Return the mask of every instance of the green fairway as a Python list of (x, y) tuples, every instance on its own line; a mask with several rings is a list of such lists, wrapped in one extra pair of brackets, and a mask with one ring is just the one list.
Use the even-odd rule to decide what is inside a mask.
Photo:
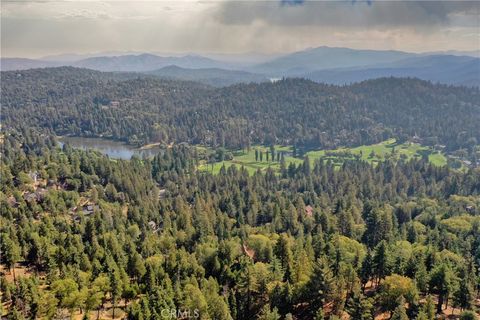
[[(251, 175), (259, 169), (263, 171), (270, 167), (277, 171), (280, 169), (280, 162), (271, 160), (267, 161), (265, 156), (261, 161), (255, 159), (255, 150), (260, 151), (264, 153), (270, 150), (270, 147), (260, 146), (257, 145), (252, 147), (249, 151), (245, 150), (237, 150), (233, 152), (234, 158), (231, 160), (219, 162), (211, 164), (202, 163), (199, 168), (201, 171), (209, 171), (216, 175), (224, 165), (227, 168), (233, 165), (240, 167), (245, 167), (248, 171)], [(286, 154), (291, 154), (292, 150), (292, 146), (285, 146), (275, 145), (275, 152), (285, 152), (285, 160), (286, 164), (292, 163), (299, 164), (304, 161), (300, 158), (295, 158)]]
[(352, 160), (357, 158), (372, 163), (376, 163), (390, 159), (396, 161), (403, 158), (407, 160), (413, 158), (420, 158), (423, 156), (428, 156), (429, 161), (435, 165), (442, 166), (447, 164), (447, 160), (445, 156), (439, 152), (433, 150), (432, 148), (415, 143), (408, 142), (401, 144), (397, 144), (395, 139), (390, 139), (374, 145), (366, 145), (353, 148), (341, 148), (333, 150), (310, 151), (305, 154), (312, 160), (318, 159), (331, 160), (335, 163), (341, 164), (345, 160), (349, 159)]
[[(427, 157), (432, 164), (439, 166), (447, 165), (447, 159), (443, 154), (429, 147), (414, 143), (408, 142), (401, 144), (397, 144), (395, 139), (390, 139), (374, 145), (366, 145), (353, 148), (340, 148), (332, 150), (312, 150), (307, 152), (302, 156), (292, 157), (293, 146), (275, 146), (275, 152), (284, 152), (285, 162), (287, 166), (291, 163), (300, 164), (303, 162), (303, 157), (308, 156), (312, 164), (316, 159), (330, 160), (337, 166), (341, 166), (345, 160), (361, 160), (375, 164), (382, 161), (389, 160), (397, 161), (401, 159), (406, 159)], [(217, 174), (224, 165), (227, 168), (233, 165), (246, 168), (251, 175), (258, 170), (264, 171), (269, 167), (277, 171), (280, 169), (280, 163), (277, 161), (266, 160), (265, 155), (262, 160), (255, 158), (255, 150), (265, 153), (271, 149), (268, 147), (256, 145), (250, 148), (250, 150), (240, 150), (232, 151), (234, 159), (210, 164), (203, 163), (198, 167), (202, 171), (208, 171)]]

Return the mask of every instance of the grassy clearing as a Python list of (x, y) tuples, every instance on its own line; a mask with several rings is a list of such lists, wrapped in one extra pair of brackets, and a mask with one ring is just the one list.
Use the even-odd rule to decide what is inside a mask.
[[(390, 159), (394, 161), (405, 159), (428, 157), (429, 161), (433, 164), (439, 166), (447, 165), (447, 158), (441, 153), (433, 150), (432, 148), (413, 143), (408, 142), (401, 144), (396, 143), (395, 139), (390, 139), (377, 144), (360, 146), (355, 148), (340, 148), (333, 150), (312, 150), (305, 153), (304, 156), (308, 156), (312, 164), (315, 160), (322, 159), (326, 161), (331, 160), (338, 167), (342, 165), (345, 160), (362, 160), (374, 164)], [(253, 146), (249, 151), (245, 150), (239, 150), (233, 151), (233, 159), (231, 160), (209, 164), (204, 163), (199, 166), (200, 171), (208, 171), (217, 174), (224, 165), (227, 168), (233, 165), (246, 168), (251, 175), (258, 170), (264, 171), (269, 167), (277, 171), (281, 168), (279, 162), (266, 161), (266, 157), (261, 161), (255, 159), (255, 150), (263, 152), (269, 151), (270, 147), (260, 146)], [(299, 164), (303, 162), (303, 157), (292, 157), (292, 146), (282, 146), (276, 145), (275, 152), (285, 152), (285, 161), (288, 167), (289, 163)]]
[[(224, 165), (227, 168), (233, 165), (240, 167), (244, 167), (251, 174), (255, 173), (258, 170), (265, 171), (269, 167), (277, 171), (280, 169), (280, 163), (277, 161), (266, 161), (266, 157), (264, 155), (263, 161), (255, 160), (255, 150), (257, 150), (265, 153), (271, 149), (269, 147), (259, 146), (254, 146), (249, 151), (245, 150), (237, 150), (233, 152), (234, 158), (231, 160), (213, 163), (214, 164), (208, 164), (204, 163), (199, 166), (200, 171), (208, 171), (217, 174)], [(286, 164), (292, 163), (299, 164), (304, 161), (300, 158), (295, 158), (290, 155), (285, 155), (285, 160)], [(279, 145), (275, 146), (275, 152), (286, 152), (284, 153), (289, 154), (293, 151), (291, 146), (280, 146)]]
[(396, 143), (395, 139), (390, 139), (377, 144), (360, 146), (355, 148), (341, 148), (333, 150), (310, 151), (305, 154), (312, 160), (318, 159), (331, 160), (335, 163), (340, 165), (346, 160), (360, 159), (374, 164), (389, 159), (395, 161), (402, 159), (421, 158), (424, 156), (428, 156), (429, 161), (433, 164), (439, 166), (447, 165), (447, 158), (439, 152), (433, 150), (432, 148), (418, 144), (408, 142), (401, 144)]

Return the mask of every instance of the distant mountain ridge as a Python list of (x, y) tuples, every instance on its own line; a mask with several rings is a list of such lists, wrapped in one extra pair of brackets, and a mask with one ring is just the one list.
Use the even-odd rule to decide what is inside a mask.
[(151, 54), (141, 54), (139, 55), (127, 55), (111, 57), (94, 57), (85, 59), (74, 63), (74, 66), (89, 68), (101, 71), (130, 71), (141, 72), (150, 71), (172, 65), (176, 65), (185, 68), (229, 68), (229, 65), (215, 60), (200, 56), (189, 55), (180, 57), (163, 57)]
[(293, 76), (300, 75), (309, 71), (345, 67), (356, 67), (382, 63), (387, 63), (415, 56), (416, 54), (398, 51), (359, 50), (344, 48), (336, 48), (321, 46), (323, 47), (313, 48), (297, 52), (274, 59), (268, 62), (253, 66), (249, 71), (269, 74), (277, 76)]
[(206, 68), (194, 69), (182, 68), (176, 65), (173, 65), (152, 71), (146, 73), (160, 78), (179, 80), (195, 81), (217, 87), (227, 86), (238, 83), (262, 82), (270, 80), (266, 76), (247, 72), (246, 71), (228, 70), (217, 68)]
[(26, 70), (26, 69), (41, 68), (52, 67), (59, 66), (58, 62), (39, 60), (24, 58), (1, 58), (0, 67), (2, 72), (3, 71)]
[(64, 66), (70, 66), (110, 72), (139, 72), (162, 78), (195, 81), (218, 87), (237, 83), (260, 82), (273, 78), (294, 77), (302, 77), (318, 82), (333, 84), (345, 84), (382, 77), (414, 77), (429, 81), (455, 85), (480, 86), (480, 61), (475, 52), (467, 52), (468, 56), (462, 56), (460, 51), (429, 54), (421, 54), (398, 51), (360, 50), (344, 48), (322, 47), (308, 49), (274, 58), (266, 62), (247, 65), (236, 55), (231, 59), (226, 59), (226, 55), (218, 59), (197, 55), (173, 56), (161, 56), (153, 54), (128, 54), (97, 56), (84, 58), (74, 61), (53, 61), (54, 57), (48, 57), (49, 60), (41, 60), (17, 58), (1, 58), (1, 71)]
[(449, 56), (437, 55), (435, 56), (425, 56), (415, 57), (377, 66), (370, 66), (354, 68), (343, 68), (319, 70), (304, 74), (305, 78), (318, 82), (323, 82), (333, 84), (348, 84), (365, 80), (384, 77), (413, 77), (434, 82), (455, 85), (461, 85), (473, 87), (480, 87), (480, 58), (460, 56)]
[(85, 68), (101, 71), (132, 72), (142, 72), (151, 71), (172, 65), (176, 65), (183, 68), (190, 68), (194, 69), (201, 68), (216, 68), (231, 69), (235, 66), (227, 62), (223, 62), (197, 55), (189, 55), (177, 57), (165, 57), (146, 53), (144, 54), (92, 57), (83, 59), (76, 61), (61, 61), (41, 60), (18, 58), (1, 58), (1, 71), (23, 70), (34, 68), (39, 68), (61, 66), (69, 66)]

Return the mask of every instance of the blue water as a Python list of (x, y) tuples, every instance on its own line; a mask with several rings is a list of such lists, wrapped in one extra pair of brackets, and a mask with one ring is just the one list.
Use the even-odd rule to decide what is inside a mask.
[(145, 150), (141, 150), (121, 142), (107, 139), (99, 138), (70, 137), (69, 137), (59, 137), (59, 141), (61, 146), (67, 142), (71, 147), (86, 150), (90, 149), (98, 151), (108, 156), (113, 159), (118, 159), (129, 160), (134, 154), (141, 158), (146, 157), (152, 157), (160, 151), (160, 148), (156, 147), (150, 148)]

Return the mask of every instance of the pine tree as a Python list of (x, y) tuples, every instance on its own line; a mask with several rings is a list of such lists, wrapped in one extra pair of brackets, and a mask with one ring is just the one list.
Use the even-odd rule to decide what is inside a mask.
[(425, 320), (435, 320), (435, 306), (431, 296), (432, 295), (428, 295), (425, 303), (422, 307), (420, 313), (423, 313), (425, 316)]
[(409, 320), (409, 318), (406, 312), (405, 306), (405, 301), (402, 295), (398, 300), (398, 305), (394, 311), (392, 315), (391, 320)]
[(334, 280), (332, 271), (331, 271), (327, 260), (324, 256), (320, 258), (318, 258), (314, 265), (312, 275), (309, 281), (306, 285), (306, 297), (309, 302), (309, 308), (312, 313), (322, 308), (324, 304), (330, 297), (334, 284)]
[(451, 292), (452, 288), (453, 280), (453, 274), (449, 266), (442, 262), (441, 264), (437, 266), (432, 270), (430, 278), (430, 290), (438, 294), (437, 313), (442, 313), (442, 308), (445, 301), (448, 297)]
[(373, 275), (373, 259), (372, 255), (371, 250), (367, 250), (367, 254), (362, 263), (362, 265), (359, 274), (362, 285), (362, 291), (364, 291), (367, 283), (370, 280)]
[(346, 306), (346, 310), (349, 315), (351, 319), (364, 320), (373, 320), (373, 305), (370, 299), (366, 297), (359, 291), (354, 291), (352, 295), (347, 302)]
[(423, 260), (420, 260), (417, 265), (417, 269), (415, 273), (415, 280), (418, 290), (422, 293), (423, 293), (427, 292), (428, 288), (428, 273), (425, 264)]
[(10, 236), (6, 234), (2, 234), (0, 237), (2, 244), (2, 263), (4, 263), (10, 271), (12, 271), (14, 282), (16, 282), (15, 265), (20, 259), (20, 248), (16, 242)]
[(284, 281), (293, 282), (293, 257), (289, 242), (287, 236), (283, 233), (278, 240), (274, 248), (274, 252), (275, 256), (279, 259), (281, 266), (284, 271)]
[(322, 306), (321, 308), (319, 308), (315, 314), (315, 318), (313, 319), (318, 320), (324, 320), (325, 318), (323, 308)]
[(473, 288), (471, 284), (470, 277), (463, 268), (460, 273), (460, 282), (458, 287), (453, 296), (454, 302), (454, 307), (459, 307), (462, 311), (466, 309), (468, 310), (472, 308), (475, 295)]
[(112, 301), (112, 309), (113, 307), (112, 317), (115, 318), (115, 310), (117, 301), (121, 298), (123, 287), (122, 279), (121, 278), (120, 273), (118, 270), (118, 268), (114, 268), (110, 273), (110, 284), (111, 292), (110, 290)]
[(473, 311), (466, 311), (462, 312), (459, 319), (462, 320), (478, 320), (478, 318), (475, 312)]
[(427, 314), (422, 310), (421, 310), (416, 317), (415, 320), (429, 320)]
[(382, 240), (375, 248), (373, 259), (373, 269), (376, 277), (377, 283), (377, 286), (383, 278), (389, 273), (389, 255), (387, 247), (386, 241)]

